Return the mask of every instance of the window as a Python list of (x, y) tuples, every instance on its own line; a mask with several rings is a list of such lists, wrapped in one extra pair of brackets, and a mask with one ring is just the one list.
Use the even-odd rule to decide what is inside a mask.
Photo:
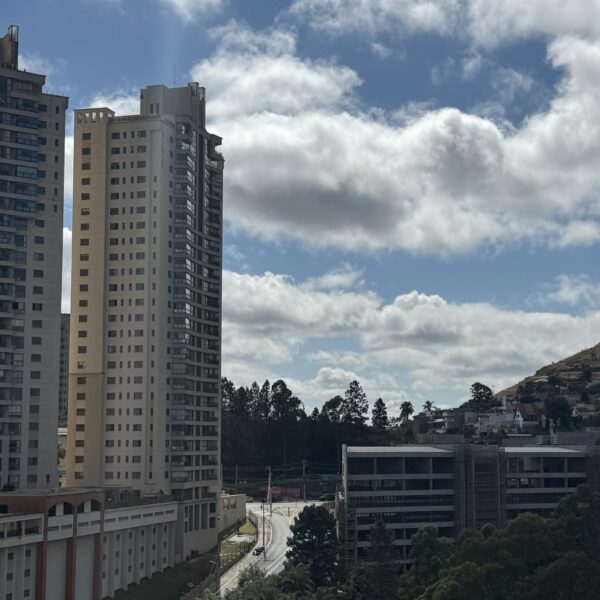
[(91, 148), (89, 147), (83, 147), (82, 150), (82, 155), (90, 155), (91, 153)]
[(82, 178), (81, 181), (81, 185), (90, 185), (90, 178)]
[(91, 133), (89, 132), (84, 132), (86, 133), (82, 133), (82, 140), (91, 140)]
[(85, 192), (87, 193), (81, 193), (81, 199), (82, 201), (86, 200), (90, 200), (90, 193)]

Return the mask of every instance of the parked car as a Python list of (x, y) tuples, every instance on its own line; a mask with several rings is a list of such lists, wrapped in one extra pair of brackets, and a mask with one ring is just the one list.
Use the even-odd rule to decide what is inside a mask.
[(262, 546), (257, 546), (253, 551), (253, 555), (255, 556), (259, 556), (264, 550), (264, 547)]

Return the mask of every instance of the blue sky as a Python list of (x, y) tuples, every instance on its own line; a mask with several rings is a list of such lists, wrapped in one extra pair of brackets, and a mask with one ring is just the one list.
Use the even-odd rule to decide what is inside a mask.
[[(23, 0), (4, 10), (5, 25), (20, 24), (22, 67), (48, 74), (48, 90), (69, 95), (71, 108), (105, 104), (123, 113), (136, 111), (138, 88), (153, 83), (182, 85), (194, 79), (207, 87), (209, 128), (223, 136), (226, 161), (223, 373), (239, 384), (284, 377), (309, 408), (342, 391), (353, 377), (361, 380), (372, 402), (381, 395), (395, 412), (401, 400), (454, 405), (466, 397), (470, 383), (479, 379), (498, 390), (545, 364), (600, 341), (600, 286), (598, 275), (600, 149), (600, 0), (450, 0), (60, 0)], [(65, 211), (65, 306), (68, 302), (70, 210)]]

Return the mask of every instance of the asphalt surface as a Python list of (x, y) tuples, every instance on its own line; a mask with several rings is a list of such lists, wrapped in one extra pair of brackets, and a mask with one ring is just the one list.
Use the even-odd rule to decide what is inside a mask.
[[(257, 557), (250, 553), (222, 577), (220, 591), (221, 595), (237, 586), (237, 580), (241, 571), (250, 566), (255, 565), (262, 569), (268, 575), (275, 574), (283, 570), (287, 548), (287, 538), (291, 536), (290, 526), (299, 512), (307, 505), (321, 503), (309, 501), (305, 503), (301, 501), (297, 502), (279, 502), (273, 504), (273, 514), (269, 515), (268, 507), (265, 505), (265, 519), (266, 523), (265, 532), (266, 547), (264, 553)], [(257, 515), (259, 524), (259, 533), (257, 546), (262, 546), (262, 503), (247, 503), (247, 512), (251, 512)]]

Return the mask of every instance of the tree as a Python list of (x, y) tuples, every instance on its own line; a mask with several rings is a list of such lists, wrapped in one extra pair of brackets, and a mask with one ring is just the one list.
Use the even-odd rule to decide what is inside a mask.
[(414, 412), (413, 404), (409, 401), (404, 401), (400, 407), (400, 421), (407, 422), (410, 418), (410, 417)]
[(388, 428), (389, 422), (386, 406), (382, 398), (378, 398), (375, 403), (372, 410), (372, 416), (371, 421), (372, 425), (376, 431), (381, 432)]
[(546, 415), (552, 422), (554, 426), (554, 430), (556, 431), (560, 422), (561, 426), (565, 428), (569, 426), (571, 419), (571, 408), (567, 400), (563, 397), (559, 396), (554, 398), (547, 398), (545, 402), (545, 409)]
[(341, 407), (344, 401), (342, 397), (338, 395), (325, 402), (322, 407), (321, 412), (321, 416), (322, 420), (331, 422), (332, 423), (339, 423), (341, 420)]
[(383, 520), (379, 518), (371, 529), (370, 534), (370, 538), (371, 546), (369, 550), (368, 559), (371, 561), (380, 563), (392, 560), (394, 556), (393, 535), (393, 530), (387, 529)]
[(368, 403), (366, 395), (362, 387), (358, 381), (354, 380), (349, 384), (340, 407), (341, 419), (343, 423), (355, 425), (364, 425), (367, 419)]
[(430, 400), (426, 401), (425, 401), (423, 405), (423, 409), (428, 412), (432, 412), (430, 411), (434, 410), (434, 403)]
[(314, 586), (309, 569), (305, 564), (301, 563), (297, 565), (293, 565), (287, 562), (283, 571), (277, 577), (277, 587), (283, 592), (304, 596), (311, 594), (314, 590)]
[(330, 512), (323, 506), (310, 505), (305, 507), (295, 520), (291, 527), (292, 537), (287, 540), (288, 549), (286, 556), (289, 562), (293, 565), (303, 564), (307, 566), (316, 587), (325, 586), (332, 582), (337, 564), (337, 543), (335, 521)]
[(471, 398), (468, 403), (468, 408), (477, 412), (485, 412), (496, 406), (500, 406), (502, 403), (494, 398), (492, 390), (487, 386), (479, 382), (474, 382), (470, 388)]
[(260, 418), (265, 421), (269, 419), (271, 407), (271, 393), (270, 382), (266, 379), (260, 390), (258, 400), (258, 413), (260, 414)]
[(221, 386), (222, 408), (225, 411), (229, 410), (233, 401), (236, 392), (234, 383), (225, 377), (222, 377), (221, 382)]

